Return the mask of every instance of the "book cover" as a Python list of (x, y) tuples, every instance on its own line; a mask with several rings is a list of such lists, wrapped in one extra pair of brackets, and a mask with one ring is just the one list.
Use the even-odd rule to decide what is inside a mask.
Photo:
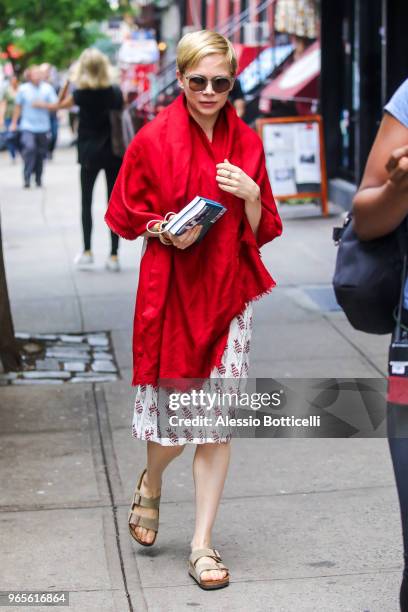
[(205, 235), (214, 223), (226, 212), (226, 208), (219, 203), (201, 196), (196, 196), (191, 202), (184, 207), (181, 211), (171, 218), (169, 222), (164, 226), (166, 230), (175, 235), (181, 235), (186, 231), (198, 225), (203, 226), (199, 236), (196, 242), (200, 241)]

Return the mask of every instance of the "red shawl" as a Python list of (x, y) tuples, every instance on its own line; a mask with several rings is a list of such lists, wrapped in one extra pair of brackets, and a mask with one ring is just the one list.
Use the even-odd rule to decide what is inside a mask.
[[(212, 144), (188, 112), (183, 94), (138, 132), (128, 149), (110, 199), (105, 219), (109, 227), (122, 237), (133, 240), (146, 231), (146, 223), (151, 219), (162, 219), (167, 211), (177, 212), (198, 194), (222, 203), (228, 209), (200, 242), (184, 250), (164, 245), (156, 238), (149, 238), (141, 262), (134, 321), (133, 348), (134, 367), (132, 384), (159, 384), (159, 379), (180, 379), (207, 378), (214, 366), (219, 366), (226, 343), (231, 320), (245, 309), (245, 304), (271, 290), (276, 285), (261, 260), (259, 247), (281, 234), (282, 227), (267, 175), (262, 142), (256, 133), (239, 119), (232, 105), (228, 101), (217, 118)], [(216, 164), (226, 159), (248, 174), (261, 188), (262, 214), (256, 238), (246, 217), (243, 200), (219, 189), (216, 179)]]

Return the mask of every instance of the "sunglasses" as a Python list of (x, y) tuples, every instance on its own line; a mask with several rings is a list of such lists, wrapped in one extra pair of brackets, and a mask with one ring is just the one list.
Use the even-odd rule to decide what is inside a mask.
[(201, 75), (189, 75), (185, 77), (188, 82), (189, 87), (191, 91), (198, 92), (203, 92), (207, 87), (210, 79), (212, 88), (215, 93), (224, 93), (230, 90), (232, 87), (235, 79), (231, 77), (221, 76), (217, 76), (211, 79)]

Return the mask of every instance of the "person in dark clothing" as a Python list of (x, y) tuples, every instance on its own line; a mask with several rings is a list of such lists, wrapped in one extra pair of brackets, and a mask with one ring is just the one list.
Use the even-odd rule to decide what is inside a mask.
[[(385, 112), (369, 156), (361, 184), (353, 200), (353, 215), (355, 231), (361, 240), (371, 240), (388, 234), (399, 226), (408, 214), (408, 80), (407, 78), (394, 94), (385, 107)], [(404, 551), (404, 568), (400, 592), (400, 612), (408, 612), (408, 393), (400, 391), (401, 404), (387, 403), (387, 433), (399, 499)], [(407, 310), (408, 279), (404, 285), (404, 311)]]
[(246, 105), (242, 88), (240, 82), (238, 78), (236, 78), (232, 89), (230, 93), (229, 98), (234, 107), (236, 111), (238, 116), (242, 119), (244, 119), (245, 112), (246, 108)]
[(10, 155), (13, 164), (16, 160), (18, 147), (17, 146), (17, 141), (16, 132), (12, 132), (9, 130), (12, 120), (15, 102), (19, 86), (19, 82), (16, 76), (14, 74), (10, 79), (7, 85), (3, 90), (1, 94), (0, 107), (0, 131), (6, 131), (6, 136), (5, 145)]
[(388, 441), (394, 470), (400, 505), (404, 554), (404, 566), (403, 577), (400, 590), (400, 606), (401, 612), (408, 612), (408, 477), (408, 416), (407, 411), (408, 397), (407, 404), (400, 405), (391, 403), (387, 404), (387, 423)]
[[(75, 68), (73, 78), (76, 88), (72, 93), (68, 93), (60, 102), (54, 104), (42, 105), (42, 107), (54, 111), (62, 108), (79, 107), (78, 146), (78, 161), (81, 166), (80, 176), (82, 205), (82, 222), (84, 245), (84, 251), (78, 255), (75, 261), (78, 268), (85, 269), (90, 267), (93, 263), (93, 254), (91, 249), (92, 217), (91, 211), (93, 190), (96, 179), (100, 170), (104, 170), (106, 178), (108, 200), (110, 195), (122, 162), (122, 158), (115, 156), (112, 150), (111, 134), (110, 111), (123, 109), (123, 97), (120, 89), (112, 84), (110, 76), (110, 65), (106, 56), (96, 49), (87, 49), (81, 55)], [(118, 236), (111, 231), (111, 252), (106, 263), (107, 270), (119, 271), (118, 250)]]
[[(56, 147), (58, 135), (58, 118), (56, 112), (49, 112), (50, 124), (50, 130), (48, 142), (48, 149), (47, 158), (52, 160), (54, 151)], [(59, 95), (60, 87), (56, 81), (55, 76), (56, 70), (51, 64), (47, 63), (40, 64), (40, 68), (42, 75), (43, 81), (51, 85), (60, 100)]]

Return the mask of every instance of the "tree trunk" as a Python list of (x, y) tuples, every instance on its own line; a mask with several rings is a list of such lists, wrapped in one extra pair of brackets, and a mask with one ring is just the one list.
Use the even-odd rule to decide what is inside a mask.
[(0, 359), (5, 370), (15, 370), (19, 368), (21, 363), (18, 346), (14, 336), (14, 330), (8, 293), (3, 255), (1, 225), (1, 217), (0, 220)]

